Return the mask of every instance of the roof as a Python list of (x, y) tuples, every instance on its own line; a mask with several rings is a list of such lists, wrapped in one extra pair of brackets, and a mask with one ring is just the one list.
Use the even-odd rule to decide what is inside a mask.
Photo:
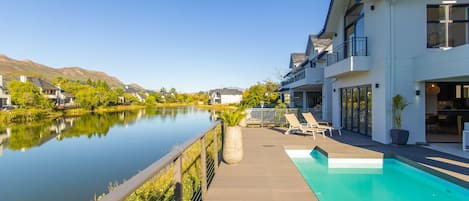
[(125, 93), (138, 94), (138, 90), (130, 86), (125, 86)]
[(62, 91), (62, 95), (65, 97), (72, 98), (74, 97), (74, 95), (68, 92)]
[(27, 77), (27, 80), (35, 85), (36, 87), (47, 90), (57, 90), (58, 88), (52, 84), (46, 81), (39, 78), (33, 77)]
[(293, 63), (294, 64), (299, 64), (305, 61), (306, 60), (306, 56), (305, 53), (292, 53), (291, 56), (291, 60)]
[(332, 40), (328, 38), (322, 39), (318, 38), (317, 36), (312, 34), (312, 35), (309, 36), (309, 40), (313, 43), (315, 48), (318, 49), (322, 50), (328, 47), (332, 42)]
[(330, 3), (328, 11), (325, 22), (324, 21), (324, 25), (322, 29), (318, 34), (317, 36), (320, 38), (322, 38), (324, 33), (326, 33), (326, 27), (330, 17), (333, 5), (334, 5), (334, 0), (330, 0)]
[(223, 89), (218, 89), (210, 90), (209, 93), (211, 94), (216, 93), (220, 95), (242, 95), (243, 92), (241, 90), (232, 88), (221, 88)]

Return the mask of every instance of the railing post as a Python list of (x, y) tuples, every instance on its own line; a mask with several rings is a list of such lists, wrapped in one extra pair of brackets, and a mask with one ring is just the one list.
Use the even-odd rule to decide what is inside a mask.
[(181, 154), (174, 162), (174, 184), (175, 182), (174, 195), (175, 201), (182, 201), (183, 199), (183, 190), (182, 179), (183, 175), (182, 160), (183, 155)]
[[(218, 125), (214, 132), (214, 148), (215, 152), (214, 157), (214, 173), (215, 175), (218, 169), (219, 162), (218, 145)], [(222, 128), (224, 127), (220, 125), (220, 130), (224, 129)]]
[(202, 196), (202, 200), (206, 200), (207, 188), (207, 171), (206, 154), (205, 137), (203, 137), (200, 139), (201, 147), (201, 186)]
[(368, 56), (368, 48), (367, 41), (367, 37), (363, 38), (365, 39), (365, 56)]

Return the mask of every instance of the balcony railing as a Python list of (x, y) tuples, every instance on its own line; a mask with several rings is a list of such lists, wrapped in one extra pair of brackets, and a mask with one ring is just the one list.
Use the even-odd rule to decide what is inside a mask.
[(301, 71), (294, 73), (294, 75), (285, 79), (285, 80), (281, 82), (281, 85), (284, 86), (300, 80), (305, 79), (306, 75), (305, 69), (302, 69)]
[(217, 123), (207, 131), (199, 135), (180, 146), (176, 147), (169, 153), (159, 160), (155, 162), (139, 173), (118, 186), (109, 193), (103, 197), (95, 198), (95, 200), (108, 201), (141, 200), (171, 200), (180, 201), (185, 200), (198, 201), (206, 199), (207, 190), (218, 168), (220, 162), (219, 160), (222, 148), (222, 128), (221, 123)]
[(367, 43), (367, 37), (354, 37), (347, 41), (346, 41), (333, 49), (333, 52), (328, 54), (327, 57), (327, 64), (328, 66), (338, 62), (352, 56), (368, 56)]

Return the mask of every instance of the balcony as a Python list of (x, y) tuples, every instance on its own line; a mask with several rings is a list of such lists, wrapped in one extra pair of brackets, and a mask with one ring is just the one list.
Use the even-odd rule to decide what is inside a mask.
[(286, 78), (285, 79), (285, 80), (281, 82), (281, 86), (287, 88), (294, 88), (306, 85), (311, 85), (322, 84), (323, 82), (324, 74), (324, 70), (323, 68), (315, 67), (317, 68), (306, 67)]
[(352, 40), (346, 41), (333, 49), (333, 52), (327, 55), (327, 63), (328, 67), (325, 68), (325, 77), (334, 77), (345, 74), (353, 72), (361, 72), (368, 71), (370, 67), (370, 59), (368, 56), (367, 37), (354, 37), (350, 39)]
[(300, 80), (305, 79), (306, 75), (305, 69), (302, 69), (302, 70), (293, 74), (293, 76), (287, 77), (285, 80), (281, 82), (281, 86), (285, 86)]
[(468, 66), (469, 60), (468, 54), (469, 50), (469, 44), (464, 45), (448, 49), (427, 49), (427, 52), (414, 58), (413, 57), (414, 75), (414, 79), (418, 81), (433, 80), (445, 80), (450, 81), (455, 80), (466, 81), (469, 74), (469, 70)]

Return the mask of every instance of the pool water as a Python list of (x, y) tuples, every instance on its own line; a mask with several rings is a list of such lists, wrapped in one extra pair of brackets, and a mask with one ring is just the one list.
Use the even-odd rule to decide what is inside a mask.
[(384, 159), (382, 168), (328, 168), (328, 158), (318, 151), (312, 151), (308, 157), (292, 157), (293, 161), (304, 178), (319, 200), (324, 201), (338, 201), (342, 200), (355, 201), (415, 201), (419, 200), (426, 201), (431, 200), (448, 201), (469, 200), (469, 190), (406, 164), (395, 159)]

